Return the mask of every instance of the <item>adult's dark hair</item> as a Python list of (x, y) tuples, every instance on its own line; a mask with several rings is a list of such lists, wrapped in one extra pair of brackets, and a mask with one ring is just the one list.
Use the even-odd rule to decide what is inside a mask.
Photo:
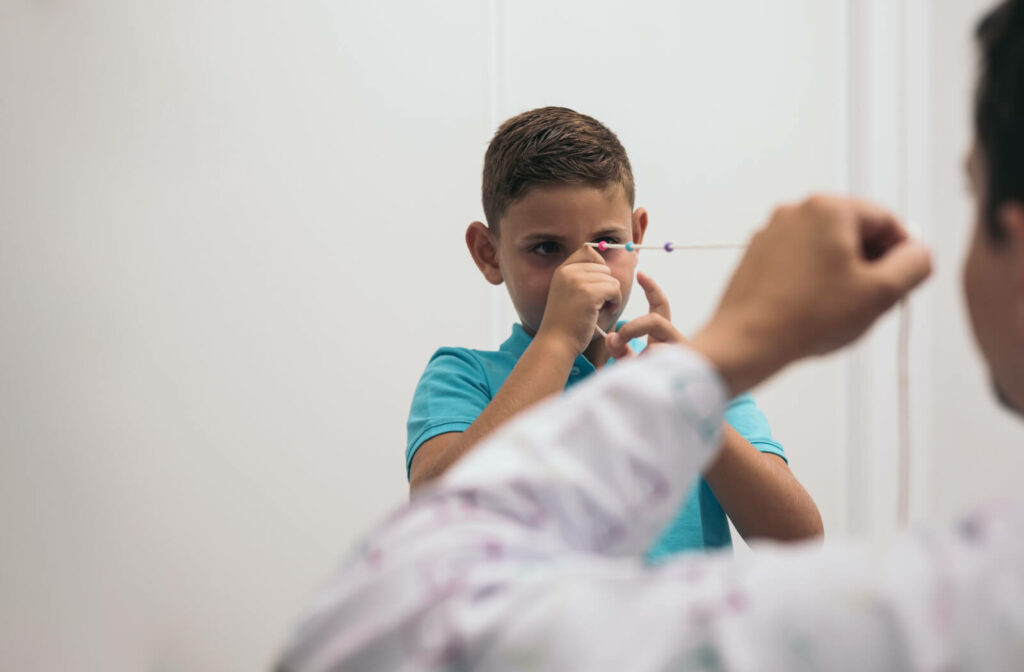
[(980, 52), (980, 70), (975, 99), (975, 132), (981, 154), (986, 192), (981, 197), (988, 230), (997, 243), (1006, 237), (995, 216), (999, 206), (1011, 200), (1024, 203), (1024, 0), (1007, 0), (988, 13), (977, 26), (976, 35)]
[(630, 163), (624, 148), (614, 133), (594, 118), (563, 107), (544, 107), (522, 113), (507, 120), (498, 128), (485, 153), (482, 186), (482, 203), (489, 228), (497, 234), (499, 222), (511, 204), (536, 186), (575, 184), (604, 188), (620, 184), (632, 209), (635, 197), (634, 184)]

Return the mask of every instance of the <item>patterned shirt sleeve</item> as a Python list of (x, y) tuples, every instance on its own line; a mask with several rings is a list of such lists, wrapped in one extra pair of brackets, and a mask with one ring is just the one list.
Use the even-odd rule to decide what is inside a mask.
[(1024, 509), (1012, 505), (983, 511), (951, 531), (909, 533), (883, 551), (845, 545), (770, 547), (750, 556), (688, 555), (652, 567), (643, 563), (642, 554), (679, 505), (691, 480), (715, 453), (726, 393), (713, 371), (693, 353), (665, 347), (633, 362), (623, 363), (513, 421), (461, 461), (439, 483), (392, 516), (355, 551), (335, 579), (324, 588), (280, 660), (277, 670), (540, 670), (857, 670), (1022, 669), (1024, 650)]

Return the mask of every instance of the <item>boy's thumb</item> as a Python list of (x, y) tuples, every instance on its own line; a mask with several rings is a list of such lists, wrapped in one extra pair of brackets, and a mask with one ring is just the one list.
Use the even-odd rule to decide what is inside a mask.
[(610, 354), (616, 359), (620, 359), (631, 353), (628, 343), (619, 333), (613, 331), (607, 334), (605, 341)]

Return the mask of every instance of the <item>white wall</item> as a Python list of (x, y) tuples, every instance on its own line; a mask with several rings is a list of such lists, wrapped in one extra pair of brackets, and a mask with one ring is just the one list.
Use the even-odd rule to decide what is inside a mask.
[[(498, 121), (542, 104), (565, 104), (600, 118), (619, 134), (633, 159), (640, 204), (651, 210), (651, 240), (740, 241), (762, 222), (776, 203), (818, 189), (869, 194), (920, 220), (936, 248), (939, 274), (914, 309), (914, 519), (942, 519), (991, 493), (1013, 493), (1024, 457), (1010, 447), (1020, 430), (992, 407), (962, 319), (956, 275), (969, 217), (957, 160), (969, 138), (970, 26), (986, 2), (815, 0), (695, 2), (285, 2), (53, 2), (0, 4), (0, 532), (0, 669), (227, 670), (265, 666), (313, 589), (361, 534), (405, 498), (404, 421), (413, 385), (431, 352), (442, 343), (485, 347), (504, 338), (511, 316), (506, 300), (479, 277), (460, 241), (465, 224), (480, 216), (479, 175), (484, 149)], [(892, 465), (894, 326), (890, 321), (856, 352), (798, 365), (756, 393), (832, 532), (882, 533), (895, 523)], [(667, 287), (679, 326), (692, 331), (710, 311), (736, 254), (716, 252), (646, 256), (642, 265)]]
[[(487, 133), (487, 30), (471, 30), (456, 43), (420, 29), (446, 25), (436, 11), (408, 2), (398, 20), (386, 6), (285, 2), (4, 2), (0, 14), (0, 457), (0, 670), (226, 670), (264, 668), (313, 589), (359, 535), (404, 499), (404, 419), (417, 374), (438, 342), (487, 342), (488, 325), (450, 308), (486, 310), (489, 294), (458, 242), (466, 218), (477, 211), (478, 161)], [(470, 1), (449, 8), (463, 21), (486, 27), (486, 11)]]

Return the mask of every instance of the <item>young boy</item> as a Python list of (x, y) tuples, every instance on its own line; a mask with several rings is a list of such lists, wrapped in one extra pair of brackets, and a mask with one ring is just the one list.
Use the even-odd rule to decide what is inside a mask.
[[(616, 248), (600, 252), (584, 243), (641, 243), (649, 221), (645, 209), (634, 207), (634, 183), (627, 154), (615, 134), (594, 119), (565, 108), (549, 107), (528, 111), (503, 123), (486, 151), (483, 174), (483, 203), (487, 224), (473, 222), (465, 232), (469, 251), (484, 277), (492, 284), (505, 284), (521, 322), (497, 352), (443, 347), (432, 357), (416, 389), (408, 422), (407, 468), (412, 490), (432, 480), (504, 421), (537, 401), (577, 383), (612, 361), (600, 331), (613, 332), (630, 295), (638, 253)], [(822, 534), (821, 518), (814, 503), (789, 470), (782, 445), (772, 439), (768, 422), (748, 394), (733, 400), (725, 416), (724, 446), (717, 459), (693, 488), (682, 510), (650, 553), (653, 558), (684, 550), (730, 547), (727, 514), (744, 538), (802, 539)], [(653, 281), (642, 273), (636, 275), (655, 315), (670, 318), (667, 300)], [(644, 343), (630, 343), (638, 353)]]

